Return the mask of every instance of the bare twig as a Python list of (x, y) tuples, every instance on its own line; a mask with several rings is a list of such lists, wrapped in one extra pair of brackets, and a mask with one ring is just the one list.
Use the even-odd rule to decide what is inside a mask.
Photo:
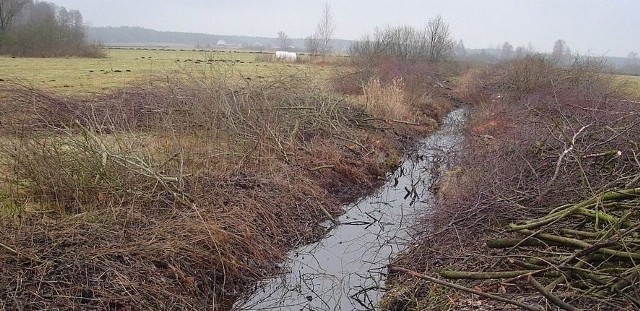
[(456, 284), (448, 282), (419, 273), (418, 272), (401, 267), (396, 266), (392, 266), (389, 268), (393, 271), (403, 272), (415, 277), (419, 278), (441, 285), (460, 290), (487, 298), (517, 306), (526, 310), (535, 311), (542, 311), (543, 309), (539, 308), (497, 295), (487, 293), (476, 290)]

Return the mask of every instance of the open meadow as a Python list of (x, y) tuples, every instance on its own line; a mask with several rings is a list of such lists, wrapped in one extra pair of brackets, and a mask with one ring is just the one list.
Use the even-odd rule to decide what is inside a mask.
[(40, 88), (45, 88), (59, 94), (76, 95), (108, 91), (135, 83), (154, 81), (164, 76), (174, 76), (178, 74), (196, 74), (214, 73), (218, 75), (232, 75), (238, 78), (252, 80), (287, 75), (309, 75), (320, 77), (328, 75), (332, 69), (326, 66), (311, 66), (302, 58), (300, 63), (271, 62), (274, 53), (198, 50), (154, 49), (148, 48), (106, 48), (106, 58), (14, 58), (0, 55), (0, 79), (28, 84)]

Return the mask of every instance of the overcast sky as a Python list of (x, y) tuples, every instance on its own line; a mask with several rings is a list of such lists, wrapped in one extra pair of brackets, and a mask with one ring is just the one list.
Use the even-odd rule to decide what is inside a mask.
[[(487, 48), (508, 41), (514, 46), (524, 46), (530, 43), (539, 51), (550, 51), (556, 39), (564, 39), (573, 52), (592, 55), (625, 56), (632, 51), (640, 52), (640, 0), (409, 0), (329, 0), (336, 27), (335, 38), (356, 39), (380, 26), (412, 25), (421, 28), (431, 18), (440, 14), (449, 25), (453, 37), (464, 41), (466, 48)], [(305, 37), (312, 33), (321, 15), (325, 0), (87, 0), (48, 0), (69, 9), (78, 9), (82, 14), (87, 24), (94, 26), (139, 26), (157, 30), (195, 32), (223, 35), (242, 35), (276, 37), (278, 31), (283, 30), (291, 37)]]

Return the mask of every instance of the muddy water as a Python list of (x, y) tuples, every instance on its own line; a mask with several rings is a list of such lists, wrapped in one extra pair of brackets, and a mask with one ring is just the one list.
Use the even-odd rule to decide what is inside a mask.
[(444, 168), (445, 159), (458, 149), (462, 139), (461, 130), (465, 117), (462, 108), (452, 112), (445, 118), (441, 129), (423, 141), (417, 153), (408, 158), (398, 170), (388, 177), (388, 181), (379, 191), (347, 208), (347, 212), (338, 219), (339, 225), (335, 226), (323, 240), (292, 251), (286, 264), (289, 273), (265, 282), (249, 301), (237, 304), (234, 309), (241, 310), (374, 310), (383, 292), (386, 267), (391, 256), (406, 247), (417, 216), (426, 213), (434, 200), (431, 187)]

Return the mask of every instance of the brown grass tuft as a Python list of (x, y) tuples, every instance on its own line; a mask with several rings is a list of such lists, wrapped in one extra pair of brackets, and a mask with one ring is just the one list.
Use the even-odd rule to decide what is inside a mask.
[(391, 120), (401, 120), (412, 121), (415, 115), (407, 105), (405, 101), (404, 84), (401, 78), (392, 80), (388, 85), (382, 85), (379, 78), (371, 78), (363, 87), (363, 95), (362, 100), (366, 110), (376, 116)]

